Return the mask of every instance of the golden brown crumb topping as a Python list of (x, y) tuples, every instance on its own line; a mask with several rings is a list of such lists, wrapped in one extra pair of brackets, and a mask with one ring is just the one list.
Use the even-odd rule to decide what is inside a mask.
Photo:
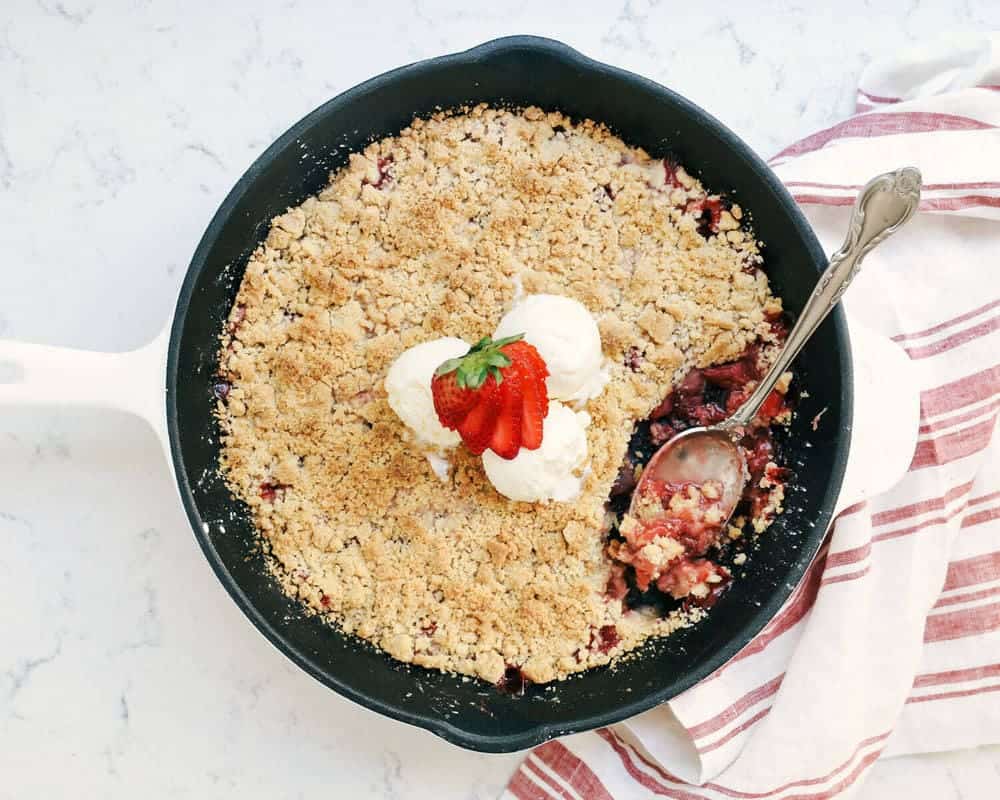
[[(687, 622), (679, 612), (665, 619), (624, 609), (604, 594), (610, 567), (604, 551), (605, 505), (636, 420), (647, 416), (687, 369), (733, 359), (757, 336), (767, 336), (766, 310), (781, 308), (756, 265), (760, 256), (738, 206), (722, 211), (688, 173), (627, 145), (601, 125), (531, 108), (517, 113), (480, 106), (459, 114), (438, 114), (354, 154), (321, 193), (273, 220), (267, 239), (251, 257), (222, 344), (221, 365), (233, 387), (218, 409), (224, 432), (222, 467), (231, 490), (249, 505), (286, 590), (347, 631), (370, 640), (399, 660), (498, 681), (507, 663), (519, 666), (531, 681), (548, 681), (596, 665)], [(492, 490), (478, 459), (457, 448), (448, 480), (439, 479), (387, 403), (383, 382), (388, 366), (405, 348), (433, 338), (452, 335), (473, 342), (491, 333), (513, 299), (519, 282), (526, 293), (564, 294), (580, 300), (597, 319), (612, 375), (605, 393), (588, 405), (590, 470), (581, 498), (570, 504), (513, 503)], [(606, 625), (616, 626), (618, 639), (611, 647), (594, 645)]]

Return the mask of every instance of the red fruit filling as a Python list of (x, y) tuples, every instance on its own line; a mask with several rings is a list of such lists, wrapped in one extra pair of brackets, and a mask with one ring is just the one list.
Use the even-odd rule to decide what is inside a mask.
[(629, 494), (633, 491), (637, 483), (636, 466), (630, 457), (626, 455), (615, 481), (612, 486), (610, 494), (613, 497)]
[(765, 314), (765, 317), (770, 324), (770, 331), (777, 341), (785, 341), (789, 332), (789, 322), (785, 315), (781, 312)]
[(762, 266), (763, 260), (759, 254), (755, 253), (744, 252), (740, 257), (742, 262), (741, 267), (741, 271), (750, 275), (755, 275)]
[(742, 389), (760, 377), (758, 365), (758, 352), (756, 347), (751, 346), (739, 360), (706, 368), (701, 371), (706, 381), (716, 386), (729, 390)]
[(657, 581), (657, 587), (660, 591), (677, 599), (693, 598), (698, 599), (708, 599), (728, 582), (728, 572), (707, 558), (684, 558), (679, 560), (660, 576)]
[(361, 183), (372, 185), (375, 189), (381, 189), (386, 182), (392, 180), (392, 175), (389, 169), (393, 162), (392, 156), (382, 157), (377, 159), (376, 164), (378, 171), (378, 176), (375, 181), (371, 181), (366, 178)]
[(504, 673), (496, 684), (499, 691), (515, 696), (522, 696), (527, 686), (530, 682), (524, 675), (519, 667), (512, 665), (507, 665)]
[(624, 365), (634, 372), (638, 372), (644, 360), (644, 353), (634, 346), (631, 346), (625, 354)]
[(232, 311), (228, 326), (228, 331), (231, 335), (235, 334), (245, 319), (246, 315), (246, 308), (244, 304), (237, 304)]
[[(709, 562), (704, 563), (710, 564), (714, 571), (712, 574), (718, 576), (719, 580), (708, 583), (709, 589), (708, 593), (700, 596), (690, 593), (684, 597), (683, 607), (685, 611), (695, 608), (709, 608), (715, 605), (716, 601), (728, 588), (732, 580), (731, 575), (725, 567)], [(667, 587), (660, 586), (661, 591), (670, 591)], [(670, 580), (676, 580), (673, 573)], [(691, 562), (695, 569), (700, 568)]]
[(620, 637), (617, 628), (613, 625), (605, 625), (597, 629), (591, 631), (589, 646), (590, 650), (596, 650), (601, 653), (607, 653), (620, 643)]
[(650, 436), (653, 443), (658, 447), (665, 443), (680, 431), (674, 429), (669, 423), (662, 420), (656, 420), (650, 424)]
[[(704, 484), (669, 484), (651, 480), (642, 486), (643, 497), (630, 497), (629, 485), (634, 491), (635, 463), (629, 454), (610, 494), (614, 507), (621, 509), (630, 498), (633, 513), (625, 515), (606, 546), (612, 565), (606, 591), (608, 597), (633, 605), (654, 602), (657, 594), (683, 601), (684, 609), (712, 606), (732, 580), (728, 570), (717, 563), (714, 553), (726, 540), (727, 519), (719, 503), (721, 486), (711, 481)], [(653, 445), (657, 447), (688, 427), (713, 424), (729, 416), (749, 397), (761, 375), (759, 344), (753, 344), (735, 361), (690, 371), (650, 415), (648, 433)], [(750, 477), (734, 516), (738, 524), (751, 524), (758, 532), (773, 520), (791, 472), (776, 465), (772, 426), (777, 418), (786, 417), (790, 407), (784, 394), (776, 390), (769, 395), (739, 445), (745, 452)], [(780, 315), (774, 316), (771, 331), (779, 341), (787, 335), (787, 325)]]
[(629, 590), (629, 587), (626, 575), (626, 565), (622, 563), (612, 563), (610, 576), (606, 589), (606, 593), (609, 598), (617, 600), (624, 599)]
[(283, 499), (286, 490), (291, 487), (286, 484), (267, 482), (262, 482), (259, 487), (260, 497), (267, 502), (273, 502), (280, 497)]
[(668, 157), (663, 159), (663, 163), (665, 172), (665, 186), (672, 188), (684, 188), (678, 177), (677, 172), (679, 165), (674, 159)]
[(722, 199), (716, 195), (689, 200), (685, 207), (685, 212), (691, 214), (696, 218), (698, 233), (706, 238), (713, 234), (718, 233), (721, 214), (724, 208)]
[[(726, 521), (720, 505), (721, 485), (711, 482), (701, 485), (690, 483), (676, 484), (650, 480), (643, 485), (640, 496), (632, 498), (634, 513), (622, 521), (618, 532), (625, 538), (609, 542), (608, 551), (612, 558), (633, 568), (635, 584), (639, 591), (646, 592), (654, 582), (659, 590), (679, 599), (692, 593), (703, 596), (721, 579), (707, 566), (694, 573), (690, 568), (692, 558), (700, 556), (717, 543)], [(693, 580), (696, 575), (702, 576), (700, 581)]]

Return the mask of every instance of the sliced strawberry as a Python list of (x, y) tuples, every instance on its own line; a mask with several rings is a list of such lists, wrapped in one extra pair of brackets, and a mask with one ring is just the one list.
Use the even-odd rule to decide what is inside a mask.
[(521, 426), (521, 446), (531, 451), (541, 446), (543, 434), (543, 421), (548, 411), (548, 398), (545, 380), (549, 373), (546, 365), (536, 348), (522, 340), (503, 347), (503, 352), (511, 358), (513, 364), (522, 374), (521, 388), (523, 399)]
[(461, 422), (457, 429), (469, 451), (476, 455), (481, 455), (490, 444), (494, 429), (501, 406), (501, 398), (499, 388), (493, 375), (489, 375), (476, 391), (476, 403)]
[[(470, 452), (480, 456), (488, 447), (504, 459), (513, 459), (522, 446), (536, 450), (542, 443), (542, 422), (548, 411), (548, 398), (545, 379), (548, 375), (547, 366), (535, 348), (522, 340), (523, 334), (494, 341), (488, 336), (482, 339), (461, 357), (450, 359), (437, 368), (431, 381), (431, 387), (435, 411), (442, 425), (458, 432)], [(523, 430), (527, 426), (526, 442)]]
[(514, 363), (521, 363), (525, 361), (531, 363), (538, 375), (543, 379), (548, 377), (549, 373), (546, 363), (534, 346), (524, 340), (520, 340), (504, 346), (500, 349), (511, 358)]
[(476, 404), (478, 399), (477, 392), (471, 389), (459, 387), (454, 372), (443, 375), (433, 377), (431, 385), (434, 407), (440, 422), (444, 427), (455, 430)]
[(495, 422), (489, 444), (489, 448), (502, 458), (510, 460), (516, 456), (522, 444), (522, 425), (523, 403), (522, 384), (524, 383), (520, 369), (516, 366), (504, 370), (503, 379), (500, 389), (500, 409)]
[(535, 450), (541, 446), (543, 435), (543, 421), (548, 409), (548, 400), (544, 379), (539, 380), (534, 374), (531, 379), (524, 382), (522, 419), (521, 446), (529, 450)]

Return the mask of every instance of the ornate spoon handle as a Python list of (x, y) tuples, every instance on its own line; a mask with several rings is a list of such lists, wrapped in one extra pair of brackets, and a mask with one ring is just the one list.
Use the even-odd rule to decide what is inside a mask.
[(906, 167), (875, 177), (861, 191), (855, 203), (845, 244), (831, 258), (777, 358), (751, 395), (737, 411), (718, 426), (728, 430), (744, 428), (751, 422), (778, 380), (811, 336), (837, 303), (858, 272), (864, 256), (909, 220), (917, 209), (922, 181), (920, 173), (915, 167)]

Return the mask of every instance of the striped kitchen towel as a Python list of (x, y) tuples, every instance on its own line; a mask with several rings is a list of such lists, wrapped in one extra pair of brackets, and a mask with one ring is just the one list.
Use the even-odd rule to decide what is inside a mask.
[(847, 296), (848, 313), (906, 350), (920, 386), (919, 434), (908, 470), (892, 489), (840, 512), (815, 562), (782, 610), (745, 649), (717, 672), (670, 703), (617, 726), (546, 743), (529, 753), (506, 788), (506, 799), (621, 800), (659, 796), (681, 800), (817, 800), (850, 794), (878, 757), (1000, 743), (1000, 437), (994, 436), (1000, 395), (1000, 36), (982, 36), (915, 48), (864, 71), (855, 116), (784, 149), (770, 162), (804, 209), (829, 253), (840, 244), (857, 190), (873, 175), (907, 164), (921, 168), (925, 184), (920, 213), (903, 232), (871, 255)]

